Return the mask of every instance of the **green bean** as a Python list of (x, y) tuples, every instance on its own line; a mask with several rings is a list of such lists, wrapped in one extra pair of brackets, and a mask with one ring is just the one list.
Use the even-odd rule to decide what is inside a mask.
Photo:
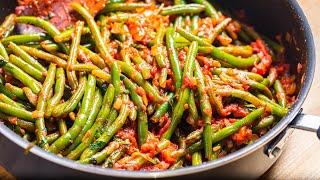
[(36, 117), (33, 114), (33, 113), (22, 108), (18, 108), (8, 104), (1, 102), (0, 103), (0, 111), (9, 115), (18, 117), (19, 118), (23, 119), (30, 122), (34, 122), (36, 121)]
[(111, 83), (112, 79), (111, 81), (111, 75), (106, 72), (102, 70), (92, 70), (91, 74), (103, 80), (108, 83)]
[(219, 142), (221, 140), (237, 132), (241, 127), (250, 125), (253, 122), (265, 112), (265, 108), (258, 108), (249, 114), (245, 117), (237, 121), (231, 125), (224, 128), (212, 134), (212, 137), (213, 143)]
[(269, 88), (264, 85), (253, 80), (249, 80), (245, 82), (247, 83), (247, 84), (253, 88), (258, 90), (262, 92), (270, 98), (273, 98), (272, 92), (269, 90)]
[(278, 77), (277, 69), (272, 67), (273, 68), (270, 68), (268, 77), (266, 78), (268, 79), (270, 83), (268, 85), (269, 87), (274, 85), (274, 84)]
[(210, 55), (215, 57), (218, 58), (219, 61), (228, 63), (235, 67), (240, 68), (245, 68), (252, 67), (254, 64), (258, 59), (259, 58), (255, 55), (249, 58), (239, 58), (227, 53), (226, 53), (211, 45), (208, 41), (198, 37), (180, 28), (177, 28), (176, 31), (182, 36), (188, 40), (191, 41), (196, 41), (201, 45), (210, 47), (212, 50), (210, 53)]
[(124, 12), (125, 10), (125, 12), (130, 11), (135, 11), (140, 8), (145, 8), (151, 5), (143, 3), (142, 3), (110, 3), (106, 5), (103, 10), (100, 11), (100, 13), (115, 12), (120, 11)]
[(94, 119), (95, 120), (97, 116), (99, 111), (102, 104), (102, 100), (103, 98), (101, 94), (99, 89), (96, 89), (93, 102), (92, 105), (92, 107), (90, 107), (90, 113), (89, 113), (85, 124), (79, 134), (74, 140), (72, 144), (65, 150), (63, 154), (68, 154), (78, 146), (81, 142), (83, 138), (86, 134), (89, 129), (91, 128), (94, 123)]
[(206, 76), (206, 84), (209, 88), (208, 89), (208, 94), (210, 99), (209, 99), (211, 103), (212, 104), (214, 105), (217, 112), (220, 116), (225, 116), (226, 114), (223, 108), (222, 99), (222, 97), (216, 93), (213, 83), (214, 82), (212, 82), (210, 77)]
[(41, 84), (38, 82), (33, 78), (27, 74), (19, 68), (6, 60), (2, 57), (0, 57), (0, 67), (2, 67), (5, 71), (9, 73), (16, 78), (22, 82), (23, 84), (31, 89), (32, 89), (33, 92), (37, 94), (41, 89)]
[[(173, 29), (176, 29), (178, 27), (182, 28), (183, 26), (183, 16), (180, 16), (176, 17), (176, 18), (173, 25)], [(175, 38), (176, 38), (180, 35), (178, 33), (174, 32), (172, 33), (171, 33), (174, 39)]]
[[(106, 131), (94, 142), (83, 152), (80, 158), (80, 160), (91, 157), (93, 155), (104, 147), (110, 140), (118, 130), (122, 127), (126, 120), (128, 115), (129, 115), (129, 106), (128, 104), (124, 104), (121, 108), (119, 115), (115, 121), (114, 121), (110, 127), (108, 127)], [(123, 95), (123, 101), (128, 101), (129, 99), (128, 95)]]
[[(94, 19), (91, 15), (84, 7), (77, 3), (72, 2), (71, 5), (78, 13), (82, 15), (82, 16), (86, 21), (89, 27), (93, 37), (96, 43), (96, 45), (101, 55), (105, 62), (108, 66), (110, 68), (115, 60), (110, 54), (107, 49), (107, 48), (102, 39), (101, 34), (97, 25)], [(117, 11), (119, 10), (118, 8)]]
[(268, 105), (267, 104), (259, 99), (255, 96), (248, 92), (236, 89), (233, 89), (226, 88), (222, 89), (215, 89), (215, 92), (219, 95), (229, 97), (229, 96), (236, 97), (242, 99), (251, 103), (255, 106), (257, 107), (262, 106), (264, 107)]
[(269, 127), (267, 126), (271, 126), (276, 120), (276, 119), (273, 115), (269, 115), (271, 116), (268, 116), (264, 118), (262, 118), (260, 122), (253, 127), (252, 130), (254, 132), (258, 132), (256, 131)]
[(25, 133), (22, 138), (27, 141), (30, 142), (32, 141), (32, 135), (29, 133)]
[(179, 158), (184, 156), (188, 154), (193, 154), (193, 153), (198, 151), (202, 149), (203, 147), (203, 143), (201, 140), (197, 142), (192, 144), (185, 148), (179, 149), (173, 152), (171, 156), (175, 158)]
[(110, 143), (108, 143), (110, 144), (101, 151), (95, 154), (91, 157), (84, 159), (79, 160), (78, 162), (85, 164), (99, 164), (101, 163), (116, 150), (118, 149), (119, 145), (119, 143), (114, 141)]
[(247, 76), (249, 78), (253, 80), (255, 80), (259, 82), (263, 81), (264, 77), (260, 75), (255, 73), (244, 71), (236, 69), (228, 68), (213, 68), (215, 69), (210, 69), (210, 72), (215, 75), (220, 75), (222, 72), (228, 74), (226, 75), (233, 76), (239, 74), (243, 74)]
[[(134, 159), (129, 161), (125, 164), (124, 163), (124, 168), (127, 169), (132, 169), (132, 165), (133, 165), (138, 168), (139, 168), (144, 165), (144, 164), (149, 161), (141, 155), (139, 156)], [(155, 152), (155, 153), (150, 154), (150, 155), (148, 156), (152, 158), (154, 156), (155, 156), (167, 147), (170, 143), (170, 141), (165, 139), (161, 139), (157, 145), (157, 148)]]
[(81, 99), (85, 91), (87, 83), (87, 80), (84, 74), (82, 74), (79, 81), (79, 85), (78, 88), (67, 101), (61, 104), (60, 104), (53, 109), (52, 114), (53, 117), (57, 117), (63, 115), (67, 115), (68, 113), (73, 111), (76, 107), (78, 103)]
[(47, 104), (49, 92), (53, 85), (55, 80), (56, 69), (56, 65), (52, 63), (51, 63), (48, 70), (48, 73), (44, 82), (41, 90), (39, 93), (39, 95), (37, 104), (36, 109), (40, 115), (41, 114), (42, 114), (41, 117), (38, 117), (35, 122), (36, 130), (37, 144), (41, 147), (45, 149), (47, 149), (49, 146), (46, 141), (47, 130), (45, 125), (44, 114)]
[(163, 45), (162, 46), (164, 35), (166, 30), (164, 25), (160, 25), (162, 26), (158, 29), (156, 36), (154, 40), (154, 45), (152, 46), (152, 50), (157, 52), (156, 56), (155, 54), (156, 61), (159, 67), (161, 68), (165, 68), (167, 65), (166, 59), (166, 55), (164, 54)]
[(41, 42), (50, 39), (45, 33), (34, 33), (36, 34), (31, 34), (13, 35), (8, 37), (2, 40), (3, 45), (6, 46), (11, 42), (17, 44), (23, 44), (33, 42), (31, 43), (37, 42)]
[(185, 4), (186, 4), (186, 1), (184, 0), (174, 0), (174, 5)]
[(2, 85), (4, 84), (0, 83), (0, 92), (4, 94), (10, 98), (12, 99), (16, 99), (16, 98), (15, 94), (14, 94), (4, 86)]
[(13, 85), (9, 83), (6, 83), (5, 86), (6, 89), (8, 90), (15, 96), (19, 99), (24, 100), (28, 100), (22, 89)]
[(116, 162), (117, 161), (124, 155), (127, 149), (127, 147), (125, 146), (120, 147), (118, 150), (117, 150), (111, 153), (109, 157), (107, 158), (102, 166), (103, 167), (112, 167)]
[(284, 89), (280, 81), (281, 80), (276, 80), (273, 86), (275, 90), (277, 99), (280, 105), (281, 106), (285, 108), (287, 103), (286, 94)]
[(286, 115), (288, 111), (287, 109), (274, 102), (267, 97), (261, 94), (257, 94), (257, 97), (264, 102), (268, 104), (268, 106), (270, 106), (272, 110), (272, 114), (279, 115), (277, 116), (282, 117)]
[(64, 60), (60, 58), (49, 53), (47, 53), (41, 50), (39, 50), (35, 48), (24, 46), (19, 46), (21, 49), (25, 51), (30, 55), (46, 61), (51, 62), (55, 64), (60, 67), (66, 68), (67, 64), (68, 63)]
[(195, 166), (203, 164), (202, 163), (202, 155), (200, 151), (198, 151), (192, 154), (192, 166)]
[(215, 41), (216, 37), (223, 32), (228, 25), (232, 20), (231, 18), (227, 18), (225, 19), (217, 25), (215, 27), (209, 36), (208, 39), (211, 45), (214, 41)]
[(190, 14), (197, 14), (205, 10), (207, 8), (203, 5), (197, 4), (189, 4), (183, 5), (185, 4), (181, 4), (179, 5), (175, 5), (168, 7), (163, 8), (161, 12), (161, 15), (165, 16), (168, 15), (173, 15)]
[[(37, 17), (27, 16), (20, 16), (15, 18), (15, 21), (18, 23), (32, 24), (33, 25), (39, 27), (43, 29), (53, 38), (57, 35), (60, 34), (60, 31), (53, 25), (49, 22), (43, 19)], [(58, 43), (59, 45), (62, 49), (64, 53), (68, 54), (69, 51), (65, 44), (62, 43)]]
[(20, 104), (21, 103), (16, 102), (13, 100), (9, 98), (9, 97), (2, 93), (0, 93), (0, 102), (6, 103), (12, 106), (19, 108), (25, 108), (24, 105)]
[(188, 15), (184, 17), (184, 23), (185, 21), (184, 28), (184, 29), (190, 32), (191, 30), (191, 17)]
[(111, 126), (118, 116), (119, 113), (118, 110), (117, 110), (112, 107), (110, 111), (109, 115), (107, 119), (107, 123), (102, 127), (100, 128), (98, 133), (95, 134), (96, 138), (99, 138), (102, 134), (104, 132)]
[(92, 109), (93, 100), (95, 92), (96, 85), (96, 81), (95, 77), (89, 74), (88, 77), (88, 82), (85, 88), (85, 92), (81, 105), (81, 107), (75, 120), (74, 123), (67, 133), (62, 136), (58, 139), (51, 145), (50, 146), (48, 150), (49, 152), (57, 154), (58, 153), (68, 145), (72, 141), (78, 136), (82, 129), (85, 125), (90, 112), (91, 107)]
[(167, 29), (166, 36), (166, 44), (169, 57), (169, 59), (175, 83), (175, 88), (176, 92), (181, 88), (182, 84), (182, 74), (180, 66), (180, 61), (179, 61), (177, 52), (175, 48), (174, 43), (173, 35), (174, 31), (172, 27), (170, 27)]
[(121, 61), (117, 61), (118, 64), (121, 68), (122, 73), (127, 76), (131, 78), (134, 81), (146, 91), (150, 99), (154, 100), (156, 102), (160, 103), (164, 101), (164, 100), (158, 93), (154, 87), (150, 85), (150, 83), (144, 79), (143, 78), (141, 74), (131, 66)]
[(121, 71), (120, 73), (120, 68), (117, 62), (116, 62), (112, 64), (111, 71), (112, 83), (115, 89), (115, 96), (118, 97), (116, 96), (120, 95), (120, 88), (121, 84), (120, 77)]
[[(184, 89), (183, 87), (179, 94), (179, 98), (177, 104), (173, 110), (172, 119), (168, 128), (164, 134), (162, 135), (161, 139), (165, 139), (169, 140), (170, 139), (180, 120), (182, 116), (185, 109), (185, 105), (188, 101), (190, 93), (190, 89), (189, 87), (185, 87)], [(188, 51), (184, 68), (183, 76), (186, 77), (190, 78), (194, 75), (193, 74), (195, 63), (195, 58), (197, 54), (198, 50), (198, 43), (195, 41), (193, 41), (190, 46)]]
[(180, 158), (172, 165), (171, 165), (169, 169), (171, 170), (178, 169), (183, 167), (184, 160), (183, 156), (182, 158)]
[(12, 54), (11, 54), (9, 58), (9, 62), (16, 66), (28, 74), (35, 79), (41, 82), (44, 82), (45, 78), (46, 77), (42, 75), (44, 74), (32, 66), (30, 65), (20, 58)]
[(0, 54), (3, 58), (4, 56), (4, 59), (9, 60), (9, 57), (7, 52), (3, 44), (0, 42)]
[(187, 119), (188, 123), (192, 125), (193, 127), (197, 127), (198, 126), (199, 116), (197, 108), (195, 102), (194, 92), (192, 89), (190, 92), (190, 96), (188, 102), (188, 109), (189, 115)]
[(129, 34), (129, 30), (126, 24), (122, 23), (121, 24), (119, 27), (119, 31), (121, 31), (121, 33), (113, 33), (114, 36), (115, 34), (116, 39), (117, 39), (121, 42), (123, 42), (127, 40), (127, 34)]
[(49, 145), (56, 141), (60, 136), (60, 133), (59, 132), (55, 132), (55, 133), (50, 134), (46, 136), (46, 141)]
[(109, 84), (108, 88), (105, 94), (103, 99), (102, 106), (98, 114), (97, 118), (92, 126), (87, 132), (82, 141), (76, 148), (76, 149), (70, 152), (67, 156), (68, 159), (72, 159), (73, 160), (78, 159), (84, 150), (90, 145), (93, 140), (98, 129), (102, 127), (102, 126), (105, 122), (110, 112), (110, 109), (112, 105), (114, 98), (114, 88), (112, 84)]
[(283, 53), (285, 49), (283, 46), (267, 37), (261, 34), (260, 35), (261, 37), (267, 45), (275, 51), (278, 55)]
[(215, 8), (209, 1), (205, 0), (192, 0), (192, 2), (193, 2), (204, 5), (206, 9), (205, 10), (206, 15), (207, 15), (212, 18), (217, 19), (219, 19), (219, 15), (217, 10)]
[(73, 90), (77, 88), (78, 84), (77, 76), (76, 75), (75, 71), (71, 70), (73, 69), (73, 65), (77, 63), (78, 46), (80, 45), (82, 29), (84, 25), (84, 22), (80, 21), (77, 21), (75, 25), (74, 32), (71, 45), (70, 51), (70, 55), (67, 62), (66, 73), (68, 82), (70, 86)]
[(262, 82), (261, 80), (261, 84), (263, 84), (263, 85), (268, 87), (270, 83), (270, 81), (266, 78), (264, 78)]
[(95, 70), (100, 70), (100, 68), (92, 64), (74, 64), (72, 68), (72, 70), (77, 71), (85, 71), (89, 72)]
[(168, 96), (168, 101), (163, 103), (155, 112), (151, 118), (149, 119), (154, 122), (154, 123), (159, 122), (160, 118), (163, 117), (166, 112), (168, 112), (168, 111), (171, 106), (170, 101), (172, 101), (174, 97), (174, 93), (170, 93)]
[(166, 84), (168, 72), (168, 69), (166, 68), (162, 68), (161, 71), (159, 78), (159, 83), (160, 87), (165, 88), (166, 88)]
[(191, 24), (191, 31), (197, 30), (199, 27), (199, 23), (198, 25), (200, 17), (198, 15), (194, 15), (193, 17), (192, 15)]
[(149, 64), (143, 59), (141, 58), (139, 54), (136, 55), (138, 56), (133, 57), (132, 60), (141, 70), (142, 77), (145, 79), (150, 79), (152, 77), (151, 72), (151, 68)]
[(28, 131), (29, 132), (34, 132), (35, 130), (35, 126), (33, 122), (30, 122), (13, 116), (9, 116), (6, 114), (0, 112), (0, 117), (1, 119), (11, 123), (12, 124), (19, 126), (19, 127), (24, 129)]
[[(85, 93), (86, 85), (87, 87), (89, 82), (90, 81), (86, 82), (86, 77), (81, 77), (79, 81), (79, 85), (78, 88), (74, 94), (70, 98), (66, 103), (66, 105), (63, 110), (61, 115), (66, 115), (73, 111), (76, 107), (78, 103), (81, 99), (84, 93)], [(54, 114), (54, 110), (52, 115), (56, 117)], [(92, 76), (90, 75), (89, 75), (90, 77)], [(85, 76), (84, 74), (83, 76)], [(96, 81), (95, 79), (94, 81)]]
[(66, 134), (68, 130), (67, 127), (66, 123), (64, 119), (60, 118), (58, 121), (59, 131), (60, 135), (62, 135)]
[[(67, 30), (66, 30), (55, 36), (54, 35), (54, 40), (58, 43), (68, 41), (71, 39), (72, 35), (74, 32), (74, 28), (72, 28)], [(88, 27), (83, 27), (82, 32), (81, 31), (82, 35), (84, 35), (90, 33), (90, 28)]]
[[(248, 57), (252, 56), (253, 54), (253, 50), (251, 46), (247, 45), (245, 46), (224, 46), (218, 47), (218, 49), (223, 51), (223, 52), (231, 54), (235, 56)], [(200, 52), (200, 49), (199, 50)]]
[(31, 89), (27, 87), (23, 87), (22, 89), (28, 100), (35, 108), (37, 105), (38, 98), (37, 94), (33, 93)]
[[(60, 101), (64, 93), (65, 85), (66, 80), (65, 75), (63, 68), (58, 67), (56, 72), (55, 79), (55, 87), (54, 91), (55, 93), (53, 97), (47, 102), (47, 106), (46, 110), (44, 114), (44, 117), (48, 119), (49, 118), (51, 117), (52, 112), (55, 107)], [(62, 135), (63, 135), (63, 133), (59, 133)]]
[(85, 57), (92, 61), (92, 63), (100, 68), (100, 69), (104, 69), (106, 66), (105, 62), (104, 61), (99, 55), (93, 52), (89, 49), (81, 45), (79, 47), (78, 45), (79, 51), (78, 57), (82, 55), (82, 52), (87, 56)]
[(204, 92), (206, 92), (204, 75), (203, 74), (200, 66), (198, 62), (196, 60), (195, 65), (195, 75), (198, 79), (198, 94), (200, 101), (201, 115), (202, 113), (204, 123), (205, 123), (203, 135), (203, 139), (205, 151), (205, 156), (208, 160), (212, 160), (212, 141), (211, 137), (212, 131), (211, 125), (212, 113), (212, 109), (210, 104), (208, 95)]
[(60, 46), (59, 48), (58, 44), (56, 44), (49, 40), (45, 40), (47, 41), (42, 41), (40, 44), (41, 47), (45, 50), (53, 54), (58, 54), (58, 51), (60, 51)]
[(37, 60), (32, 57), (18, 46), (12, 42), (10, 42), (8, 46), (18, 57), (22, 58), (25, 62), (29, 64), (41, 72), (46, 74), (47, 72), (46, 68), (43, 67)]
[(128, 78), (124, 78), (123, 81), (127, 89), (129, 89), (131, 98), (136, 106), (138, 107), (138, 122), (137, 126), (138, 132), (138, 143), (140, 148), (146, 142), (148, 134), (148, 120), (147, 116), (146, 109), (145, 105), (144, 105), (141, 97), (137, 94), (136, 89), (137, 86), (131, 82)]
[(201, 140), (203, 131), (203, 129), (195, 129), (197, 130), (193, 131), (189, 134), (187, 136), (185, 139), (185, 142), (188, 144), (192, 144), (200, 140)]
[(238, 33), (239, 38), (241, 38), (241, 40), (247, 43), (251, 43), (252, 42), (251, 38), (247, 35), (243, 29)]
[(137, 110), (134, 106), (134, 108), (132, 108), (129, 115), (129, 119), (132, 121), (135, 121), (137, 118)]
[(7, 16), (6, 17), (3, 23), (1, 24), (0, 29), (0, 35), (1, 39), (2, 39), (6, 32), (9, 31), (10, 28), (14, 26), (15, 22), (14, 23), (16, 16), (15, 14), (11, 14)]

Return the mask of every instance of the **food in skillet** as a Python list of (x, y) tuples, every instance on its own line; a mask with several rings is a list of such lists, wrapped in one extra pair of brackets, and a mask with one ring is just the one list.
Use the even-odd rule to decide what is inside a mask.
[[(156, 170), (175, 169), (191, 165), (195, 166), (224, 156), (252, 143), (274, 126), (288, 111), (294, 102), (296, 89), (295, 76), (289, 74), (290, 66), (284, 63), (284, 48), (278, 43), (258, 33), (251, 27), (238, 21), (239, 16), (224, 15), (205, 0), (155, 2), (155, 1), (140, 2), (119, 0), (107, 1), (44, 1), (40, 1), (27, 0), (19, 1), (20, 5), (17, 9), (18, 16), (14, 14), (8, 15), (0, 28), (0, 64), (1, 68), (0, 99), (0, 117), (5, 124), (23, 138), (39, 146), (49, 152), (86, 164), (93, 164), (116, 169), (139, 170)], [(64, 7), (66, 11), (59, 19), (57, 7)], [(27, 26), (31, 31), (24, 31)]]

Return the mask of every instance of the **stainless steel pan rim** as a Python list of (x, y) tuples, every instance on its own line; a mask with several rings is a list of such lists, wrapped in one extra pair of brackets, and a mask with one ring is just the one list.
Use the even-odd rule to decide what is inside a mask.
[[(307, 63), (306, 72), (304, 76), (305, 78), (298, 96), (298, 100), (294, 105), (289, 113), (271, 130), (265, 135), (252, 144), (224, 157), (218, 159), (212, 162), (205, 163), (201, 165), (193, 167), (186, 167), (181, 169), (151, 172), (139, 171), (127, 171), (104, 168), (97, 166), (87, 165), (81, 164), (71, 160), (57, 156), (54, 154), (47, 152), (36, 146), (31, 148), (30, 152), (42, 158), (66, 167), (85, 172), (102, 175), (126, 178), (158, 178), (171, 177), (185, 175), (207, 171), (211, 169), (219, 167), (237, 160), (253, 152), (257, 149), (265, 145), (285, 129), (298, 113), (310, 89), (312, 82), (315, 69), (315, 51), (313, 38), (311, 30), (306, 18), (302, 10), (296, 1), (293, 0), (289, 2), (291, 10), (298, 16), (294, 16), (300, 21), (304, 31), (303, 35), (306, 41), (308, 41), (307, 46), (306, 58), (308, 59)], [(21, 147), (25, 149), (30, 146), (30, 142), (24, 140), (4, 125), (4, 124), (0, 124), (0, 133)]]

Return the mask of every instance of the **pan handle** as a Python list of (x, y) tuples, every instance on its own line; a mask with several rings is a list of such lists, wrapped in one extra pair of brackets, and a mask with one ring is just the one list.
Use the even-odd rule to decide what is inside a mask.
[(313, 132), (317, 132), (317, 135), (320, 140), (320, 118), (319, 116), (309, 115), (301, 113), (300, 112), (283, 132), (282, 132), (266, 146), (265, 152), (266, 154), (269, 158), (273, 158), (278, 157), (281, 153), (283, 149), (291, 134), (293, 133), (294, 129), (299, 129), (308, 131)]
[(313, 132), (317, 132), (317, 135), (320, 140), (320, 118), (319, 116), (309, 115), (301, 113), (299, 114), (298, 114), (290, 124), (289, 127)]

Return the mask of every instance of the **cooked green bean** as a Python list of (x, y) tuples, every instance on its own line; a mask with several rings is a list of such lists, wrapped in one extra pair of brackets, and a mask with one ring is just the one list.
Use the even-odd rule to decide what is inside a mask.
[[(185, 109), (185, 105), (187, 102), (189, 98), (190, 92), (190, 88), (188, 87), (183, 87), (179, 94), (179, 99), (175, 108), (172, 115), (172, 119), (168, 128), (164, 134), (162, 135), (161, 139), (170, 139), (179, 122), (182, 117), (183, 113)], [(195, 62), (195, 58), (198, 50), (198, 43), (195, 41), (193, 41), (190, 46), (189, 49), (186, 60), (184, 69), (183, 76), (189, 78), (193, 76), (194, 67)]]
[(190, 14), (196, 14), (201, 12), (205, 10), (207, 8), (203, 5), (197, 4), (189, 4), (185, 5), (183, 4), (179, 4), (181, 5), (176, 5), (168, 7), (163, 8), (161, 12), (161, 15), (165, 16), (168, 15), (173, 15)]
[(37, 94), (41, 89), (41, 84), (33, 78), (27, 74), (22, 70), (16, 66), (6, 60), (2, 57), (0, 57), (0, 67), (2, 67), (5, 71), (9, 73), (13, 76), (19, 80), (26, 86), (30, 88), (33, 92)]
[[(84, 83), (86, 84), (85, 89), (85, 93), (82, 102), (81, 107), (74, 123), (67, 133), (62, 136), (58, 139), (52, 144), (50, 146), (48, 150), (48, 151), (56, 154), (58, 153), (68, 145), (69, 145), (70, 141), (72, 141), (78, 136), (86, 122), (87, 119), (90, 112), (91, 111), (89, 111), (92, 106), (95, 92), (96, 80), (94, 76), (90, 75), (88, 77), (88, 83)], [(81, 83), (80, 81), (79, 84)]]
[(21, 44), (29, 43), (40, 42), (50, 39), (45, 33), (35, 33), (37, 34), (32, 34), (14, 35), (10, 36), (2, 40), (3, 45), (7, 46), (10, 42), (20, 45)]
[[(21, 23), (30, 24), (37, 26), (43, 29), (53, 38), (57, 35), (60, 34), (60, 31), (54, 26), (49, 22), (40, 18), (29, 16), (18, 16), (20, 17), (16, 17), (15, 20), (17, 23)], [(64, 52), (68, 54), (69, 51), (65, 44), (61, 43), (58, 43), (60, 47), (61, 47)]]
[(36, 108), (37, 112), (38, 113), (42, 115), (36, 119), (35, 124), (36, 128), (37, 144), (44, 149), (48, 149), (49, 146), (46, 141), (47, 130), (45, 124), (44, 113), (47, 105), (48, 97), (50, 90), (52, 87), (55, 81), (56, 68), (56, 64), (51, 63), (48, 70), (48, 73), (45, 80), (43, 84), (42, 90), (39, 93), (39, 95)]

